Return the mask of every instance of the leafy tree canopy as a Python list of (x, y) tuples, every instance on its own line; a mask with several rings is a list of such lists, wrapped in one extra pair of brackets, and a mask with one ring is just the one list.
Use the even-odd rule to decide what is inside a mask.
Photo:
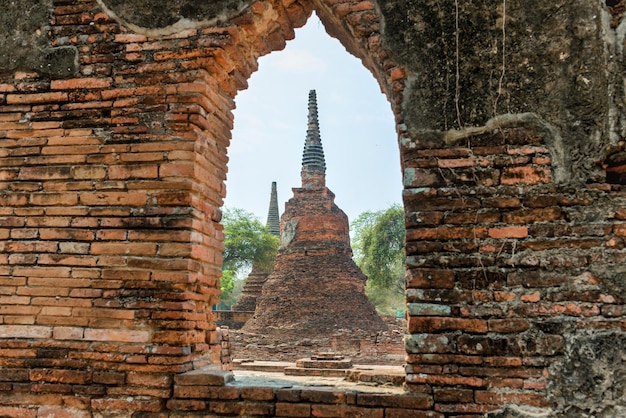
[(237, 275), (250, 268), (253, 264), (264, 271), (271, 271), (278, 247), (278, 237), (272, 235), (256, 216), (251, 213), (239, 208), (224, 208), (222, 222), (224, 235), (223, 272), (221, 282), (222, 300), (227, 301), (233, 289)]
[(404, 212), (402, 206), (397, 203), (387, 209), (374, 212), (368, 211), (360, 214), (356, 220), (352, 222), (351, 228), (353, 233), (352, 244), (355, 262), (368, 277), (368, 283), (369, 295), (382, 291), (395, 300), (402, 296), (404, 291), (405, 247), (404, 249), (405, 233)]

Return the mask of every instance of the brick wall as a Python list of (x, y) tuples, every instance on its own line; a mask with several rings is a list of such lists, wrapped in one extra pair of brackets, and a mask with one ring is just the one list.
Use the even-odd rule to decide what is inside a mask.
[(405, 203), (408, 213), (407, 246), (408, 261), (407, 296), (409, 319), (407, 386), (410, 390), (432, 393), (440, 411), (454, 413), (480, 413), (499, 408), (506, 404), (522, 404), (544, 407), (552, 405), (546, 397), (546, 387), (564, 359), (577, 343), (577, 335), (624, 330), (623, 306), (616, 291), (623, 279), (624, 250), (624, 187), (593, 183), (581, 188), (559, 187), (554, 182), (551, 152), (542, 134), (526, 129), (502, 129), (464, 138), (463, 143), (439, 149), (421, 148), (407, 141), (403, 152), (405, 175)]
[[(372, 416), (416, 416), (475, 416), (513, 404), (559, 408), (582, 392), (595, 405), (619, 405), (619, 392), (594, 393), (594, 386), (617, 388), (620, 384), (605, 370), (621, 366), (609, 357), (623, 352), (625, 323), (623, 287), (626, 227), (626, 194), (622, 186), (593, 182), (569, 186), (558, 145), (541, 129), (521, 125), (457, 132), (458, 141), (425, 144), (420, 132), (406, 128), (403, 91), (406, 71), (392, 61), (382, 44), (380, 14), (371, 2), (258, 2), (230, 22), (213, 27), (195, 27), (164, 36), (135, 33), (116, 22), (90, 0), (54, 1), (49, 24), (50, 47), (74, 48), (79, 68), (70, 78), (52, 79), (27, 69), (0, 75), (0, 416), (92, 416), (106, 410), (146, 417), (169, 409), (184, 417), (188, 409), (217, 413), (345, 415), (370, 412)], [(404, 174), (408, 264), (407, 289), (408, 314), (406, 398), (374, 400), (345, 393), (321, 396), (261, 389), (221, 389), (194, 394), (174, 377), (201, 366), (221, 367), (222, 341), (209, 308), (218, 299), (222, 241), (220, 218), (235, 93), (245, 86), (259, 56), (282, 48), (315, 7), (326, 27), (373, 72), (390, 101), (398, 123)]]
[(254, 387), (241, 387), (235, 384), (228, 385), (229, 376), (222, 373), (196, 371), (177, 376), (174, 388), (174, 398), (167, 402), (168, 416), (268, 416), (291, 417), (342, 417), (353, 416), (379, 418), (385, 417), (390, 418), (443, 418), (444, 414), (427, 410), (432, 408), (432, 398), (424, 394), (402, 394), (392, 390), (385, 393), (348, 391), (329, 387), (310, 387), (277, 383), (270, 385)]

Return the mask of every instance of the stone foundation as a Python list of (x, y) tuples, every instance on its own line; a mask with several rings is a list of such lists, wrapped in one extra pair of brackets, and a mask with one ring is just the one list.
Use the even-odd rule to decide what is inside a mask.
[(278, 338), (265, 334), (253, 334), (238, 330), (230, 330), (233, 358), (237, 359), (273, 361), (284, 362), (294, 362), (301, 358), (312, 356), (320, 352), (333, 352), (353, 359), (356, 364), (378, 364), (401, 365), (405, 364), (406, 351), (404, 345), (404, 336), (406, 332), (406, 320), (384, 317), (388, 330), (375, 333), (359, 332), (344, 330), (334, 332), (325, 337), (301, 336), (292, 338), (286, 342), (284, 338)]

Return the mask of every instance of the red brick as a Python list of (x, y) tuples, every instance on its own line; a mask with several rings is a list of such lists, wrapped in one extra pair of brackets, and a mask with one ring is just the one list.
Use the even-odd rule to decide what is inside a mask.
[(495, 291), (494, 294), (494, 300), (498, 302), (508, 301), (515, 300), (517, 296), (513, 293), (500, 291)]
[(80, 203), (89, 206), (98, 206), (103, 205), (112, 206), (116, 205), (129, 206), (145, 206), (147, 199), (147, 194), (143, 192), (80, 192)]
[(500, 221), (500, 216), (499, 212), (475, 212), (473, 213), (450, 213), (445, 215), (444, 222), (448, 224), (473, 224), (492, 223), (496, 223)]
[(552, 181), (550, 170), (543, 167), (524, 166), (520, 167), (507, 167), (503, 169), (500, 180), (503, 185), (512, 185), (516, 184), (525, 185), (529, 185), (543, 183), (548, 183)]
[(488, 231), (489, 237), (497, 239), (510, 238), (524, 238), (528, 237), (528, 227), (500, 227), (498, 228), (490, 228)]
[(127, 382), (130, 384), (140, 385), (163, 388), (170, 388), (172, 381), (172, 376), (165, 374), (160, 374), (150, 373), (152, 374), (133, 372), (129, 372), (127, 376)]
[(391, 407), (407, 409), (430, 409), (433, 405), (433, 400), (432, 396), (425, 394), (420, 394), (416, 393), (411, 395), (381, 394), (371, 394), (363, 393), (357, 395), (357, 405), (361, 405), (371, 407)]
[(464, 159), (441, 159), (437, 160), (438, 167), (445, 168), (456, 168), (471, 167), (477, 165), (477, 160), (470, 158)]
[(136, 330), (97, 329), (88, 328), (84, 330), (84, 339), (90, 341), (108, 341), (131, 342), (150, 342), (150, 331)]
[[(5, 299), (0, 299), (0, 315), (19, 315), (26, 316), (34, 318), (34, 315), (38, 314), (41, 308), (28, 305), (28, 302), (26, 302), (22, 305), (15, 305), (3, 304), (1, 301)], [(25, 325), (31, 324), (35, 322), (33, 321), (26, 323)]]
[(72, 308), (70, 307), (53, 307), (45, 306), (41, 308), (40, 315), (49, 316), (71, 316), (72, 314)]
[(215, 413), (219, 415), (234, 416), (238, 416), (242, 414), (243, 404), (241, 401), (237, 402), (219, 401), (213, 401), (209, 402), (208, 409), (210, 412)]
[(448, 375), (435, 375), (413, 374), (407, 374), (407, 383), (423, 383), (440, 386), (454, 386), (458, 385), (474, 387), (485, 387), (485, 383), (483, 379), (475, 377), (468, 377)]
[(507, 318), (509, 319), (488, 319), (488, 325), (489, 331), (503, 333), (516, 333), (525, 331), (529, 328), (529, 324), (527, 320), (521, 319)]
[(0, 416), (3, 416), (15, 418), (37, 418), (37, 409), (25, 407), (0, 406)]
[(58, 327), (55, 327), (53, 333), (53, 338), (56, 340), (82, 340), (83, 336), (84, 329), (80, 327), (67, 327), (62, 326)]
[(29, 339), (38, 338), (50, 338), (52, 335), (52, 328), (47, 326), (27, 325), (6, 325), (0, 328), (0, 338), (25, 338)]
[(213, 386), (180, 386), (176, 385), (174, 388), (174, 397), (177, 398), (187, 399), (200, 398), (214, 399), (218, 397)]
[(125, 375), (126, 374), (112, 371), (93, 371), (93, 382), (96, 383), (117, 385), (121, 385), (125, 383)]
[(515, 224), (531, 224), (537, 222), (550, 222), (559, 220), (563, 218), (563, 211), (557, 207), (550, 208), (528, 209), (519, 210), (503, 214), (502, 219), (504, 223)]
[(269, 387), (243, 387), (241, 390), (241, 395), (242, 399), (247, 400), (265, 401), (269, 401), (274, 399), (274, 389)]
[(72, 169), (72, 178), (77, 179), (81, 179), (98, 180), (106, 178), (106, 168), (102, 167), (92, 166), (77, 166)]
[(406, 241), (423, 240), (443, 240), (466, 239), (472, 239), (485, 238), (487, 235), (487, 228), (481, 227), (439, 227), (435, 228), (427, 228), (411, 229), (406, 231)]
[(52, 80), (50, 84), (50, 88), (54, 90), (83, 89), (102, 88), (110, 87), (111, 83), (111, 79), (99, 78), (72, 78), (74, 79), (56, 80)]
[(544, 396), (536, 393), (524, 392), (504, 392), (476, 391), (475, 396), (476, 403), (481, 403), (498, 405), (511, 404), (526, 405), (538, 407), (546, 407), (551, 405)]
[(311, 404), (297, 404), (289, 403), (277, 402), (275, 406), (275, 412), (276, 416), (283, 417), (309, 417), (311, 412)]
[(194, 174), (194, 165), (190, 163), (169, 163), (160, 165), (159, 170), (159, 178), (178, 177), (193, 178)]
[(92, 416), (88, 411), (74, 408), (62, 407), (42, 407), (38, 409), (37, 418), (88, 418)]
[(498, 367), (520, 367), (523, 363), (521, 358), (517, 357), (485, 357), (484, 360), (485, 365), (493, 366)]
[(443, 388), (439, 389), (436, 388), (434, 391), (434, 399), (436, 402), (457, 403), (472, 403), (474, 400), (474, 390), (456, 388), (452, 389)]
[(47, 93), (27, 94), (8, 94), (6, 98), (8, 104), (32, 104), (39, 103), (60, 102), (64, 102), (68, 101), (68, 94), (64, 92), (51, 92)]
[[(462, 418), (474, 418), (477, 414), (481, 414), (478, 416), (485, 416), (487, 412), (491, 412), (499, 408), (493, 405), (477, 404), (467, 404), (437, 404), (435, 407), (436, 410), (441, 412), (446, 413), (446, 416), (452, 416)], [(459, 415), (461, 414), (469, 414), (467, 415)]]
[(258, 402), (242, 401), (239, 406), (241, 407), (240, 414), (243, 416), (275, 416), (275, 407), (273, 403), (269, 402), (268, 403)]
[(514, 155), (519, 154), (523, 155), (534, 154), (540, 153), (538, 154), (548, 154), (549, 152), (548, 148), (537, 146), (524, 146), (520, 148), (508, 148), (507, 150), (507, 154)]
[(120, 398), (122, 399), (108, 398), (92, 399), (91, 404), (92, 409), (97, 410), (109, 411), (111, 410), (134, 411), (159, 412), (162, 410), (161, 400), (157, 399), (142, 399), (138, 397), (130, 400), (126, 397)]
[(129, 242), (120, 243), (114, 242), (95, 242), (91, 244), (91, 254), (95, 255), (106, 254), (132, 255), (139, 256), (155, 255), (157, 247), (156, 244), (151, 243)]
[(146, 178), (157, 178), (159, 169), (157, 165), (122, 165), (118, 166), (109, 166), (109, 178), (113, 179)]
[(460, 330), (472, 333), (486, 333), (488, 329), (487, 325), (487, 321), (476, 319), (467, 319), (444, 317), (412, 317), (414, 316), (408, 318), (408, 329), (410, 333), (425, 333), (455, 330)]
[(436, 269), (417, 269), (413, 268), (408, 270), (407, 278), (408, 277), (406, 286), (409, 288), (453, 288), (455, 280), (454, 272), (452, 270)]
[(313, 403), (319, 403), (338, 404), (346, 402), (346, 393), (338, 389), (326, 388), (307, 388), (301, 392), (300, 396), (303, 401), (307, 401)]
[(35, 369), (30, 371), (30, 375), (29, 377), (31, 381), (39, 381), (57, 383), (83, 384), (87, 384), (91, 382), (91, 372), (87, 371), (58, 370), (46, 369)]
[(539, 291), (538, 291), (528, 294), (524, 294), (520, 296), (520, 300), (523, 302), (537, 302), (541, 299), (541, 295)]
[(385, 418), (444, 418), (444, 415), (434, 411), (425, 411), (413, 410), (394, 408), (385, 408)]
[(315, 404), (311, 406), (311, 416), (318, 417), (349, 417), (358, 416), (362, 418), (384, 418), (384, 408), (377, 408), (365, 409), (354, 406), (344, 405), (321, 405)]
[(37, 206), (75, 206), (78, 202), (78, 193), (33, 193), (30, 197), (30, 204)]
[(74, 307), (72, 306), (80, 307), (84, 307), (91, 306), (91, 301), (81, 299), (65, 297), (57, 297), (34, 297), (30, 300), (32, 305), (53, 306), (65, 306)]
[(491, 377), (486, 377), (485, 380), (489, 388), (499, 388), (516, 389), (520, 389), (524, 388), (524, 380), (522, 379), (511, 378)]

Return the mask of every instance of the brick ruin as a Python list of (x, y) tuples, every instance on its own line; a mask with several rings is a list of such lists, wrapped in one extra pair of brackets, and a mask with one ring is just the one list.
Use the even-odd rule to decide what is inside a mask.
[(326, 187), (325, 176), (326, 167), (318, 119), (316, 93), (313, 89), (309, 95), (307, 132), (302, 159), (301, 187), (292, 189), (294, 195), (285, 205), (285, 210), (280, 221), (280, 244), (273, 270), (262, 285), (262, 291), (257, 300), (254, 316), (248, 320), (239, 332), (234, 333), (235, 350), (237, 357), (294, 361), (321, 352), (336, 352), (358, 358), (361, 363), (380, 363), (402, 347), (401, 336), (390, 333), (385, 322), (378, 315), (374, 307), (365, 294), (366, 277), (352, 259), (347, 215), (334, 203), (334, 194)]
[[(236, 304), (232, 306), (231, 311), (248, 312), (254, 312), (256, 307), (258, 297), (261, 295), (261, 290), (271, 271), (266, 271), (257, 264), (253, 264), (252, 268), (248, 276), (246, 277), (242, 292)], [(270, 201), (266, 225), (271, 234), (278, 237), (280, 236), (280, 223), (276, 183), (272, 181), (270, 197)]]
[(320, 134), (315, 89), (309, 95), (307, 132), (302, 160), (301, 188), (292, 188), (294, 195), (286, 204), (280, 223), (280, 245), (273, 270), (263, 285), (262, 292), (257, 301), (255, 314), (241, 330), (247, 332), (274, 336), (277, 343), (287, 343), (298, 337), (312, 338), (331, 335), (338, 330), (345, 329), (352, 333), (376, 333), (386, 329), (386, 325), (377, 314), (374, 307), (365, 295), (365, 283), (367, 279), (352, 259), (347, 215), (334, 202), (334, 194), (326, 187), (325, 176), (326, 166)]
[[(527, 3), (520, 0), (459, 2), (384, 0), (157, 1), (91, 0), (17, 0), (4, 4), (0, 19), (5, 35), (0, 41), (0, 191), (0, 416), (111, 416), (160, 417), (256, 415), (260, 416), (511, 417), (530, 409), (537, 416), (624, 416), (626, 405), (624, 391), (626, 331), (624, 280), (626, 273), (626, 192), (624, 185), (623, 3), (580, 0)], [(335, 390), (231, 386), (228, 372), (220, 370), (222, 338), (209, 307), (218, 300), (222, 244), (221, 214), (234, 101), (262, 55), (282, 49), (314, 9), (328, 31), (371, 71), (389, 101), (396, 120), (404, 184), (408, 260), (406, 287), (408, 319), (405, 394), (388, 395)]]

